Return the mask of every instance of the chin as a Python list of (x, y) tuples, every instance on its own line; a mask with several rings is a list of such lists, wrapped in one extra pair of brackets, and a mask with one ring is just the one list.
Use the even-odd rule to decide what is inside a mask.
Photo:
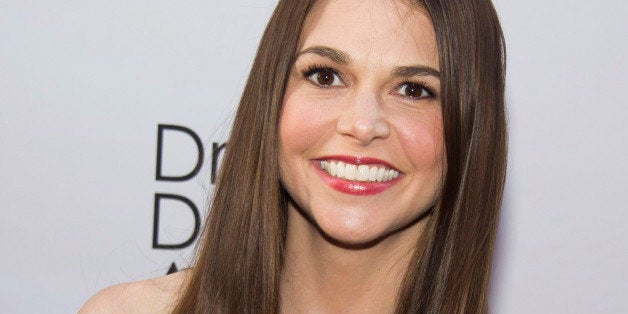
[(337, 217), (327, 220), (319, 220), (315, 222), (315, 226), (324, 238), (331, 243), (340, 247), (357, 249), (362, 248), (367, 248), (375, 245), (395, 234), (407, 228), (393, 225), (388, 226), (384, 225), (382, 220), (375, 217), (363, 217), (359, 218), (351, 217), (344, 217), (344, 219)]
[(369, 206), (311, 206), (301, 207), (294, 199), (290, 199), (290, 208), (296, 211), (301, 218), (295, 230), (303, 230), (310, 229), (309, 234), (315, 237), (319, 236), (328, 242), (339, 247), (351, 249), (359, 249), (372, 247), (387, 239), (399, 236), (412, 238), (417, 238), (420, 233), (422, 223), (429, 214), (429, 210), (419, 211), (413, 214), (409, 213), (402, 213), (394, 209), (384, 211), (379, 208), (369, 208)]
[(365, 248), (370, 247), (375, 245), (385, 238), (386, 238), (387, 234), (374, 234), (361, 232), (353, 230), (342, 230), (338, 231), (334, 230), (327, 232), (322, 228), (319, 227), (319, 230), (324, 238), (331, 243), (340, 247), (351, 248)]

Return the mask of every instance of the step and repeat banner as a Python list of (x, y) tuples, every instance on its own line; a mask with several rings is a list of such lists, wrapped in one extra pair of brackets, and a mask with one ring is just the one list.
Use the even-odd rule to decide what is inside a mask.
[[(81, 0), (51, 1), (0, 0), (0, 276), (0, 313), (74, 313), (92, 295), (108, 285), (160, 276), (188, 266), (213, 189), (233, 116), (263, 29), (277, 1), (273, 0), (201, 1)], [(627, 206), (622, 198), (627, 188), (628, 127), (623, 120), (628, 113), (624, 92), (627, 85), (627, 4), (619, 1), (518, 1), (496, 1), (508, 44), (508, 98), (510, 133), (509, 175), (494, 265), (491, 304), (493, 313), (627, 313), (622, 291), (628, 290)]]

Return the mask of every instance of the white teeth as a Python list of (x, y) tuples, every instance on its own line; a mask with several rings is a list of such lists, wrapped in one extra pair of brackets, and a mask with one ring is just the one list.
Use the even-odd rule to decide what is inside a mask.
[(399, 176), (399, 172), (392, 169), (387, 169), (380, 166), (375, 166), (347, 164), (341, 161), (321, 161), (320, 166), (322, 169), (332, 176), (345, 179), (355, 181), (385, 182), (396, 178)]
[(377, 178), (378, 168), (374, 166), (370, 167), (368, 180), (371, 181), (376, 181)]
[(352, 164), (346, 164), (344, 172), (344, 175), (345, 179), (350, 180), (354, 180), (356, 179), (357, 171), (357, 166)]
[[(337, 163), (337, 171), (336, 176), (340, 178), (344, 178), (345, 176), (345, 163), (341, 161)], [(333, 165), (333, 162), (332, 163)]]
[(379, 168), (377, 174), (377, 178), (375, 179), (379, 182), (382, 182), (384, 179), (384, 174), (386, 170), (383, 168)]
[(360, 181), (367, 181), (369, 178), (370, 169), (369, 168), (367, 165), (359, 165), (357, 168), (358, 173), (357, 174), (357, 180)]

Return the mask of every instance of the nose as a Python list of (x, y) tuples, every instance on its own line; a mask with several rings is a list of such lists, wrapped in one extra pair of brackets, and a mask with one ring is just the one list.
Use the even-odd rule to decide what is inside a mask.
[(369, 144), (374, 140), (379, 139), (384, 139), (388, 137), (390, 133), (390, 127), (383, 114), (380, 102), (376, 96), (360, 95), (356, 95), (344, 108), (337, 121), (337, 132), (342, 135), (348, 136), (354, 138), (361, 145), (365, 146)]

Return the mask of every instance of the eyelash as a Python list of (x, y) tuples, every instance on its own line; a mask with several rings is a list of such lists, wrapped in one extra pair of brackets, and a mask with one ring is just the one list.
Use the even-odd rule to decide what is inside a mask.
[[(306, 70), (302, 72), (303, 77), (312, 83), (319, 87), (324, 88), (331, 88), (336, 86), (330, 85), (323, 85), (312, 81), (311, 76), (318, 73), (325, 71), (329, 71), (335, 76), (343, 83), (345, 83), (341, 75), (334, 68), (320, 64), (314, 64), (309, 66)], [(404, 81), (395, 87), (395, 92), (405, 86), (415, 85), (419, 88), (425, 91), (428, 95), (424, 97), (415, 97), (399, 94), (403, 97), (410, 100), (416, 100), (431, 99), (436, 98), (437, 95), (435, 91), (426, 84), (422, 82), (410, 81)]]
[(404, 81), (396, 87), (396, 91), (397, 91), (404, 86), (416, 85), (419, 88), (423, 90), (427, 93), (427, 96), (423, 97), (414, 97), (403, 95), (402, 96), (404, 97), (412, 100), (417, 99), (429, 99), (436, 98), (436, 92), (426, 84), (422, 82), (412, 81)]
[(320, 64), (313, 64), (308, 67), (303, 73), (304, 78), (320, 87), (325, 88), (329, 88), (334, 86), (331, 86), (319, 84), (318, 84), (311, 79), (310, 77), (315, 74), (320, 72), (327, 71), (331, 72), (335, 76), (343, 83), (344, 83), (344, 81), (341, 75), (334, 68)]

